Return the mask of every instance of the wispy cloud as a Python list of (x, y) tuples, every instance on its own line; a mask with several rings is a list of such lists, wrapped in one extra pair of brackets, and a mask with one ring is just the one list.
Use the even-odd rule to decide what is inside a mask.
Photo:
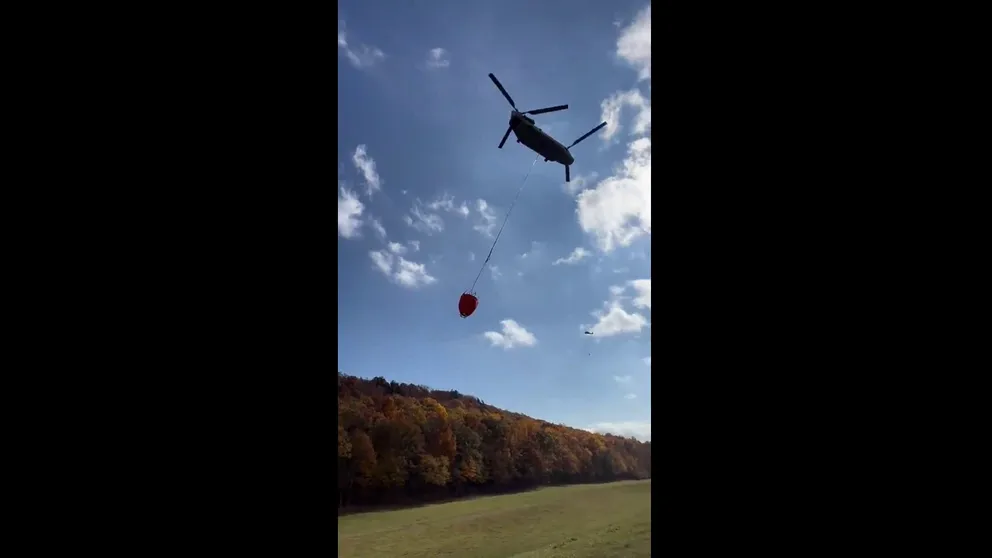
[(416, 240), (412, 240), (407, 243), (413, 248), (414, 252), (416, 252), (420, 250), (420, 241)]
[(554, 261), (551, 265), (568, 264), (574, 264), (591, 255), (590, 253), (582, 247), (576, 247), (570, 255), (566, 258), (560, 258)]
[(420, 264), (412, 262), (400, 257), (398, 263), (394, 276), (395, 280), (401, 285), (410, 288), (414, 288), (436, 282), (435, 278), (427, 273), (424, 264)]
[(481, 221), (472, 228), (488, 237), (493, 237), (496, 229), (497, 221), (497, 217), (494, 211), (484, 199), (478, 199), (476, 203), (476, 209), (480, 215)]
[(573, 195), (591, 186), (599, 175), (595, 171), (588, 174), (573, 176), (569, 182), (563, 182), (563, 189), (569, 194)]
[(388, 276), (390, 275), (393, 261), (391, 255), (384, 251), (371, 251), (369, 254), (375, 265), (382, 273)]
[(409, 261), (402, 257), (397, 257), (384, 250), (370, 252), (369, 254), (376, 268), (398, 285), (412, 289), (436, 283), (436, 279), (427, 272), (424, 264)]
[(439, 47), (431, 49), (428, 53), (428, 57), (426, 63), (428, 68), (435, 69), (446, 68), (450, 65), (449, 54), (444, 48)]
[(630, 393), (629, 393), (624, 396), (625, 399), (632, 399), (636, 398), (636, 394)]
[(339, 187), (338, 208), (338, 227), (339, 235), (345, 238), (352, 238), (358, 236), (358, 232), (363, 222), (358, 218), (363, 214), (364, 207), (362, 203), (354, 193), (341, 186)]
[(605, 141), (611, 141), (622, 128), (621, 119), (621, 111), (625, 106), (637, 110), (631, 134), (645, 134), (651, 130), (651, 110), (650, 101), (642, 95), (638, 88), (629, 91), (617, 92), (601, 103), (602, 112), (601, 116), (602, 120), (608, 123), (599, 136)]
[(649, 3), (646, 8), (636, 15), (632, 23), (621, 31), (617, 44), (617, 56), (638, 70), (638, 80), (651, 80), (651, 48), (652, 44), (651, 7)]
[(545, 244), (538, 241), (532, 241), (531, 246), (529, 251), (525, 252), (519, 256), (520, 260), (530, 262), (534, 262), (540, 259), (543, 254)]
[(449, 212), (455, 213), (464, 217), (468, 217), (470, 213), (470, 210), (466, 202), (463, 201), (460, 205), (455, 203), (453, 196), (443, 195), (441, 197), (427, 205), (428, 208), (435, 211), (443, 210)]
[(632, 380), (632, 376), (628, 375), (622, 376), (616, 376), (616, 375), (612, 377), (618, 383), (630, 383)]
[(381, 189), (382, 182), (376, 168), (375, 162), (367, 153), (366, 145), (362, 144), (357, 146), (352, 158), (353, 163), (362, 176), (366, 187), (366, 193), (370, 199), (373, 193)]
[[(363, 44), (357, 47), (353, 48), (349, 43), (345, 29), (339, 29), (337, 40), (339, 50), (341, 50), (354, 67), (361, 69), (370, 67), (381, 61), (386, 57), (383, 51), (376, 47)], [(344, 22), (340, 22), (338, 27), (342, 27)]]
[(429, 236), (434, 233), (438, 233), (444, 231), (444, 222), (440, 215), (426, 211), (420, 207), (423, 206), (418, 199), (411, 209), (409, 214), (404, 216), (404, 220), (408, 225), (421, 232)]
[(637, 296), (635, 297), (633, 302), (636, 307), (651, 309), (651, 279), (640, 279), (631, 281), (630, 283), (637, 292)]
[(642, 360), (646, 365), (650, 367), (651, 365), (651, 358), (650, 356), (643, 359)]
[(531, 347), (537, 344), (537, 338), (514, 320), (510, 319), (501, 320), (502, 332), (489, 331), (484, 333), (485, 338), (489, 340), (493, 346), (501, 347), (504, 349), (510, 349), (516, 347)]
[(370, 227), (374, 230), (381, 239), (386, 240), (387, 236), (386, 230), (379, 220), (374, 218), (369, 221)]
[(401, 244), (396, 242), (390, 242), (387, 247), (391, 253), (399, 255), (406, 253), (407, 248)]

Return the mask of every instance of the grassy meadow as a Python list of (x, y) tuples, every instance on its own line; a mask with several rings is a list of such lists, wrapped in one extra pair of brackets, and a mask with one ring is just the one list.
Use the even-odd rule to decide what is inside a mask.
[(524, 558), (551, 557), (626, 558), (650, 556), (651, 524), (650, 480), (590, 485), (547, 487), (524, 493), (485, 497), (408, 509), (349, 515), (338, 518), (338, 555), (349, 558), (372, 557), (431, 557), (442, 556), (482, 558)]

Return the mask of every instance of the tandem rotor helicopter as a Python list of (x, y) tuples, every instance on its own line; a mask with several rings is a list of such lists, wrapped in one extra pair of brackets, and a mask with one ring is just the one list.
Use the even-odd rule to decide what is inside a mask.
[(570, 165), (574, 163), (574, 159), (569, 150), (577, 144), (605, 126), (608, 122), (603, 122), (573, 142), (568, 147), (564, 146), (535, 125), (535, 121), (526, 115), (535, 115), (568, 109), (568, 104), (521, 112), (517, 109), (513, 100), (493, 74), (489, 73), (490, 78), (513, 108), (510, 116), (509, 127), (499, 144), (498, 148), (502, 148), (511, 131), (516, 135), (517, 141), (543, 157), (545, 162), (554, 161), (564, 165), (566, 182), (570, 182)]

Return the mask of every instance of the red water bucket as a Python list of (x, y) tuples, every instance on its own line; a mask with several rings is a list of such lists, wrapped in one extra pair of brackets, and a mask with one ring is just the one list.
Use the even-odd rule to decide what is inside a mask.
[(459, 313), (462, 318), (466, 318), (474, 312), (478, 306), (479, 302), (478, 298), (473, 294), (465, 293), (460, 297), (458, 305)]

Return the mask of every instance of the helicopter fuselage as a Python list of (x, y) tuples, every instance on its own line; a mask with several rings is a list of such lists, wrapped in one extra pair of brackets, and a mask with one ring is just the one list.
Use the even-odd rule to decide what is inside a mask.
[(544, 157), (545, 161), (553, 161), (567, 166), (574, 163), (574, 159), (567, 148), (535, 125), (534, 120), (514, 110), (511, 114), (509, 124), (518, 142)]

